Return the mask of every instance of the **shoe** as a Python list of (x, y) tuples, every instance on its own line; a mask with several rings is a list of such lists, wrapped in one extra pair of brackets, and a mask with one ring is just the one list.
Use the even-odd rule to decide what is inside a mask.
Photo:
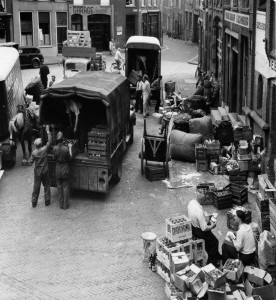
[(49, 206), (50, 205), (50, 201), (45, 201), (45, 206)]
[(32, 202), (32, 206), (33, 208), (37, 206), (37, 202)]

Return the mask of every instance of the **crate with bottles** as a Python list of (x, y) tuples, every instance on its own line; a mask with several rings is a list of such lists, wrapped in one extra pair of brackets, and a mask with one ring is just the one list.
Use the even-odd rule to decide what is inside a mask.
[(191, 238), (192, 236), (191, 224), (191, 220), (184, 215), (180, 216), (179, 216), (166, 219), (166, 237), (170, 239), (171, 242), (177, 242), (182, 240)]

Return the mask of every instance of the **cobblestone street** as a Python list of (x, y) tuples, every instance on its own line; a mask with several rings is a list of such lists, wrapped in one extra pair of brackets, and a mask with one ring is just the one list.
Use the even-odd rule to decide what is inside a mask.
[[(31, 198), (33, 183), (33, 167), (21, 167), (21, 147), (18, 147), (18, 155), (15, 167), (5, 172), (0, 183), (0, 228), (1, 232), (0, 255), (0, 300), (17, 299), (40, 300), (59, 299), (57, 300), (83, 299), (103, 300), (112, 299), (165, 300), (165, 282), (157, 274), (152, 272), (142, 259), (143, 245), (141, 234), (146, 231), (152, 231), (160, 237), (165, 234), (165, 218), (186, 213), (187, 204), (195, 195), (195, 188), (168, 189), (166, 184), (161, 181), (151, 182), (141, 175), (139, 154), (140, 150), (143, 124), (142, 114), (137, 114), (134, 142), (125, 155), (123, 162), (123, 172), (121, 180), (117, 185), (111, 188), (108, 194), (89, 193), (73, 191), (70, 196), (70, 207), (67, 211), (59, 209), (56, 189), (52, 187), (52, 203), (46, 208), (42, 189), (37, 207), (32, 209)], [(184, 95), (190, 95), (194, 92), (196, 79), (194, 75), (196, 66), (187, 63), (197, 55), (197, 47), (190, 44), (180, 43), (164, 37), (164, 49), (162, 55), (162, 70), (164, 81), (173, 80), (177, 82), (178, 90)], [(176, 162), (170, 162), (171, 177), (179, 180), (183, 175), (195, 172), (195, 164), (187, 164)], [(217, 227), (214, 231), (221, 241), (226, 232), (226, 210), (220, 213)], [(213, 176), (205, 174), (191, 181), (195, 185), (202, 180), (224, 184), (225, 180), (222, 176)], [(39, 73), (37, 69), (23, 69), (24, 86)], [(57, 81), (62, 80), (62, 65), (54, 64), (50, 66), (51, 74), (57, 75)], [(148, 120), (148, 132), (157, 133), (159, 126), (151, 116)], [(107, 55), (107, 70), (114, 58)], [(216, 211), (215, 207), (207, 206), (207, 210)]]

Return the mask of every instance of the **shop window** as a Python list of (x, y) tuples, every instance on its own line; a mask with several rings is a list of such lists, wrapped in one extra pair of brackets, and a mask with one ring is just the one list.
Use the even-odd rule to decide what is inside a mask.
[(238, 6), (238, 0), (233, 0), (233, 8), (237, 8)]
[(49, 45), (51, 44), (50, 33), (50, 16), (49, 12), (40, 12), (38, 13), (39, 21), (40, 39), (40, 45)]
[(71, 28), (72, 30), (81, 31), (83, 30), (82, 17), (82, 16), (78, 14), (75, 14), (71, 16)]
[(126, 6), (135, 6), (135, 0), (126, 0)]
[(224, 5), (229, 6), (231, 5), (231, 0), (224, 0)]
[(263, 99), (263, 79), (261, 75), (260, 74), (258, 78), (257, 93), (257, 111), (261, 116), (262, 111)]
[(32, 46), (33, 44), (33, 34), (32, 17), (32, 13), (30, 12), (21, 12), (20, 15), (21, 36), (21, 46)]
[(262, 11), (266, 11), (266, 0), (259, 0), (258, 6), (258, 10)]

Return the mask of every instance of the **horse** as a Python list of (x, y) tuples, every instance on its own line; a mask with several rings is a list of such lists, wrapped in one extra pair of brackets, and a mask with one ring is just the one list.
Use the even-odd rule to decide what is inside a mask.
[(27, 158), (26, 154), (25, 141), (29, 142), (28, 143), (28, 147), (29, 157), (30, 158), (32, 151), (32, 140), (33, 136), (39, 138), (40, 134), (38, 123), (38, 117), (36, 116), (35, 109), (33, 106), (26, 108), (20, 105), (19, 111), (12, 119), (9, 123), (10, 143), (10, 147), (16, 147), (16, 139), (18, 139), (20, 143), (22, 148), (23, 156), (22, 165), (27, 165)]

